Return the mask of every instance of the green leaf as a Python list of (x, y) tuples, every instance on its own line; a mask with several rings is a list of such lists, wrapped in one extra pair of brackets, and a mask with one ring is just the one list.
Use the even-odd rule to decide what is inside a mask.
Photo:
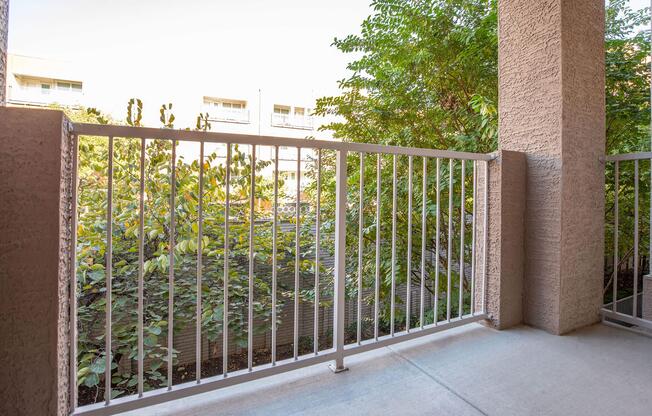
[(93, 387), (99, 384), (99, 378), (97, 374), (95, 373), (90, 373), (84, 380), (83, 384), (87, 387)]
[(103, 357), (93, 362), (90, 367), (90, 371), (96, 374), (103, 374), (105, 371), (106, 367), (106, 363)]

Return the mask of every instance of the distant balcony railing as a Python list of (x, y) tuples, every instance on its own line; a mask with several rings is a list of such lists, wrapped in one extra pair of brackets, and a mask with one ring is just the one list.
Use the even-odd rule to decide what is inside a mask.
[(248, 109), (224, 108), (209, 107), (205, 107), (203, 111), (209, 113), (209, 120), (216, 121), (228, 122), (241, 123), (250, 123), (250, 113)]
[[(75, 414), (109, 414), (135, 409), (331, 360), (336, 372), (344, 369), (344, 357), (485, 319), (487, 287), (488, 163), (492, 155), (342, 142), (105, 125), (75, 124), (74, 192), (73, 279), (71, 283), (71, 321), (72, 341), (70, 377)], [(290, 193), (282, 190), (279, 168), (279, 149), (292, 148), (297, 156), (294, 186)], [(296, 209), (286, 209), (290, 197)], [(312, 162), (301, 163), (304, 152)]]
[(27, 89), (13, 88), (9, 90), (8, 102), (18, 104), (41, 106), (45, 106), (53, 104), (60, 104), (66, 106), (76, 106), (81, 105), (83, 96), (81, 92), (69, 92), (59, 91), (55, 89), (48, 90), (48, 93), (42, 93), (40, 89)]
[(272, 113), (271, 124), (273, 126), (278, 127), (295, 128), (299, 129), (312, 130), (314, 127), (314, 118), (313, 116)]

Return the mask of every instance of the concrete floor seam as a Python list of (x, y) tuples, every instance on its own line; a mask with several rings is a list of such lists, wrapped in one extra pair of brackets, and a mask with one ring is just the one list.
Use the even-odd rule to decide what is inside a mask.
[(395, 350), (390, 346), (385, 347), (394, 354), (411, 365), (423, 374), (445, 389), (458, 398), (470, 406), (484, 416), (489, 416), (489, 415), (469, 400), (449, 386), (441, 380), (431, 374), (419, 365), (410, 359), (399, 352)]

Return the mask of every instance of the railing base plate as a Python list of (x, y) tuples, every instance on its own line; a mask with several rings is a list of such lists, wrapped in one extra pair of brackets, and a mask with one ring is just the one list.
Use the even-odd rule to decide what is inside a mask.
[(336, 374), (347, 371), (350, 369), (347, 367), (338, 367), (334, 364), (330, 364), (329, 367), (332, 372)]

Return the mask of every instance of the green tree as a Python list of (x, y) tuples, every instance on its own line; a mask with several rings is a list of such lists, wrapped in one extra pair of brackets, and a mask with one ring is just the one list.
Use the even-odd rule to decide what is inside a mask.
[(606, 10), (606, 39), (605, 43), (606, 59), (606, 116), (607, 154), (611, 154), (647, 151), (650, 147), (650, 67), (648, 59), (650, 52), (649, 31), (640, 28), (650, 26), (649, 8), (633, 11), (626, 0), (610, 0)]
[[(412, 2), (397, 0), (376, 0), (371, 3), (374, 13), (362, 23), (360, 34), (334, 40), (333, 46), (356, 57), (348, 66), (352, 74), (339, 82), (341, 95), (318, 99), (315, 114), (337, 116), (337, 120), (322, 128), (334, 131), (335, 137), (348, 141), (415, 147), (460, 150), (485, 153), (496, 149), (497, 127), (497, 16), (495, 0), (432, 0)], [(392, 271), (394, 264), (396, 287), (404, 287), (409, 283), (414, 287), (421, 284), (422, 229), (426, 226), (425, 256), (425, 287), (431, 304), (438, 295), (439, 304), (438, 319), (446, 317), (446, 291), (452, 292), (452, 316), (459, 314), (457, 300), (461, 290), (464, 300), (464, 314), (470, 311), (471, 230), (473, 163), (465, 162), (466, 198), (461, 198), (462, 162), (456, 160), (451, 171), (448, 160), (440, 160), (440, 251), (436, 239), (436, 161), (427, 160), (426, 223), (422, 225), (423, 189), (423, 158), (412, 158), (413, 183), (408, 182), (409, 157), (396, 157), (397, 180), (396, 257), (392, 256), (391, 244), (394, 192), (392, 176), (394, 161), (391, 156), (381, 156), (381, 183), (377, 184), (377, 160), (374, 154), (365, 157), (363, 201), (363, 288), (374, 288), (376, 230), (380, 228), (381, 327), (386, 331), (390, 324)], [(347, 251), (358, 253), (357, 231), (359, 208), (355, 203), (348, 213)], [(360, 155), (354, 153), (349, 160), (350, 198), (356, 202), (360, 197), (358, 192)], [(406, 296), (395, 295), (397, 328), (406, 326)], [(356, 255), (347, 264), (350, 297), (355, 297), (357, 280)], [(454, 224), (450, 238), (453, 249), (450, 266), (447, 257), (449, 217)], [(376, 223), (376, 186), (381, 188), (380, 223)], [(465, 228), (465, 249), (460, 254), (459, 241), (462, 223)], [(412, 223), (411, 257), (408, 262), (408, 221)], [(424, 323), (432, 323), (436, 312), (428, 307)], [(367, 289), (364, 302), (372, 304), (375, 298)], [(335, 185), (333, 176), (323, 182), (332, 190)], [(446, 278), (450, 268), (453, 284), (449, 289)], [(418, 324), (418, 315), (412, 311), (411, 325)], [(406, 211), (411, 190), (413, 211)], [(449, 212), (448, 199), (452, 193), (453, 210)], [(448, 186), (451, 173), (453, 177), (453, 187)], [(333, 166), (334, 160), (327, 160), (326, 165)], [(412, 307), (420, 300), (412, 298)], [(463, 203), (465, 216), (460, 212)], [(439, 275), (439, 286), (434, 285)]]
[[(650, 33), (648, 29), (650, 21), (649, 8), (633, 11), (626, 0), (612, 0), (607, 3), (606, 16), (606, 38), (605, 42), (606, 60), (606, 154), (615, 154), (645, 151), (650, 150)], [(619, 186), (617, 190), (619, 206), (619, 238), (620, 270), (618, 278), (618, 295), (621, 299), (632, 294), (634, 286), (633, 280), (634, 218), (635, 204), (634, 191), (635, 183), (634, 162), (622, 162), (619, 167)], [(649, 267), (649, 232), (650, 170), (650, 163), (642, 160), (639, 164), (639, 230), (640, 240), (639, 249), (640, 257), (639, 274)], [(614, 164), (608, 162), (606, 173), (607, 194), (606, 201), (605, 302), (612, 302), (614, 215), (615, 211)]]
[(344, 53), (352, 53), (357, 58), (347, 65), (352, 74), (339, 82), (341, 96), (319, 98), (315, 112), (319, 115), (338, 115), (341, 120), (324, 127), (334, 131), (335, 136), (346, 140), (407, 146), (487, 152), (494, 150), (496, 145), (497, 61), (497, 17), (495, 0), (433, 0), (410, 2), (398, 0), (376, 0), (371, 3), (375, 13), (363, 22), (360, 35), (350, 35), (342, 39), (335, 39), (333, 45)]
[[(109, 150), (107, 138), (81, 136), (79, 141), (78, 264), (78, 383), (83, 387), (83, 403), (96, 401), (104, 389), (105, 349), (107, 199)], [(138, 294), (137, 290), (139, 267), (138, 253), (141, 139), (115, 138), (113, 150), (112, 281), (112, 388), (114, 397), (133, 392), (137, 385)], [(239, 347), (246, 347), (249, 328), (247, 319), (251, 169), (256, 169), (254, 221), (258, 222), (255, 236), (254, 335), (270, 331), (272, 310), (271, 301), (272, 230), (268, 215), (273, 193), (273, 183), (264, 172), (271, 161), (258, 159), (252, 167), (251, 155), (232, 144), (229, 225), (229, 336)], [(168, 278), (170, 264), (172, 141), (148, 139), (145, 143), (144, 272), (144, 318), (145, 390), (164, 385), (167, 380)], [(202, 264), (202, 330), (210, 343), (221, 343), (224, 310), (223, 295), (225, 199), (226, 166), (225, 162), (226, 146), (206, 144), (204, 166)], [(174, 298), (174, 333), (195, 326), (198, 239), (199, 161), (199, 142), (184, 151), (196, 155), (188, 160), (179, 150), (175, 159)], [(280, 232), (278, 238), (278, 276), (294, 274), (294, 232)], [(66, 112), (75, 122), (111, 122), (95, 109)], [(127, 120), (130, 125), (140, 125), (142, 104), (139, 100), (130, 100)], [(278, 313), (294, 293), (282, 281), (279, 285)], [(161, 123), (170, 128), (174, 119), (170, 105), (161, 107)], [(300, 272), (312, 280), (311, 261), (301, 261)], [(199, 115), (197, 129), (207, 130), (208, 115)], [(290, 225), (295, 218), (289, 213), (280, 212), (279, 221)], [(310, 233), (309, 223), (301, 225), (302, 236)], [(302, 246), (303, 258), (308, 258), (310, 248)], [(285, 198), (282, 178), (279, 185), (281, 198)], [(302, 297), (312, 297), (304, 290)], [(174, 350), (175, 365), (178, 351)]]
[[(339, 82), (341, 95), (319, 99), (315, 114), (337, 116), (337, 120), (325, 127), (344, 140), (431, 148), (486, 152), (496, 149), (497, 129), (497, 37), (496, 0), (428, 0), (412, 2), (397, 0), (377, 0), (372, 2), (374, 13), (362, 23), (360, 34), (334, 40), (334, 47), (355, 57), (348, 66), (351, 75)], [(627, 0), (611, 0), (606, 3), (606, 150), (608, 154), (644, 151), (650, 148), (650, 31), (640, 29), (649, 27), (649, 8), (633, 12)], [(633, 163), (622, 163), (619, 189), (622, 233), (619, 252), (631, 254), (633, 244), (634, 180)], [(613, 238), (613, 165), (607, 165), (607, 242)], [(386, 215), (391, 211), (391, 180), (382, 186), (382, 223), (392, 222)], [(649, 201), (649, 180), (640, 180), (640, 201)], [(406, 241), (406, 219), (399, 216), (399, 241)], [(405, 201), (408, 188), (402, 175), (398, 192), (401, 201)], [(640, 162), (640, 178), (649, 178), (649, 162)], [(644, 217), (640, 225), (641, 236), (648, 233), (648, 220)], [(399, 172), (407, 172), (407, 159), (398, 160)], [(647, 239), (641, 239), (641, 253), (649, 251)], [(448, 192), (448, 180), (444, 171), (443, 190)], [(382, 165), (385, 171), (391, 170), (391, 160)], [(459, 193), (459, 180), (455, 179), (453, 191)], [(398, 268), (403, 269), (406, 263), (400, 255)], [(373, 168), (368, 168), (365, 176), (374, 177)], [(455, 178), (461, 177), (459, 167), (455, 167)], [(418, 185), (421, 180), (418, 171), (414, 180)], [(370, 189), (365, 200), (374, 199)], [(447, 222), (447, 213), (443, 212), (443, 220)], [(606, 252), (608, 263), (611, 249)], [(437, 207), (429, 206), (430, 213)]]

